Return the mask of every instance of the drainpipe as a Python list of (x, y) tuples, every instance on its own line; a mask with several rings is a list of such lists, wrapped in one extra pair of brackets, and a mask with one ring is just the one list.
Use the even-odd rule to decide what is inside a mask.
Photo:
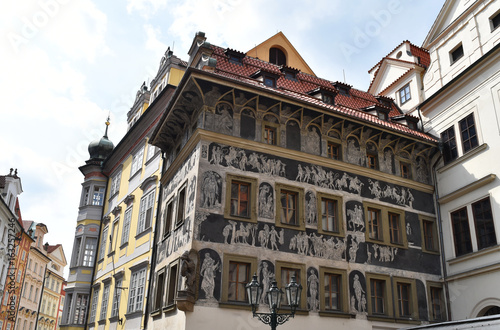
[(442, 268), (445, 290), (445, 296), (447, 312), (447, 320), (451, 320), (451, 315), (450, 300), (449, 289), (447, 279), (447, 271), (446, 260), (444, 252), (442, 222), (439, 199), (439, 193), (437, 181), (436, 168), (437, 165), (442, 158), (442, 152), (443, 146), (441, 140), (439, 143), (440, 155), (432, 167), (432, 172), (434, 184), (435, 194), (436, 211), (438, 224), (439, 239), (441, 248), (441, 256)]

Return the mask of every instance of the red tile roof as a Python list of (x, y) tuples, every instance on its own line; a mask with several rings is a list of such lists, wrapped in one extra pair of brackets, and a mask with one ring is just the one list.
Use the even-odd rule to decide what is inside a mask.
[(46, 249), (46, 250), (48, 253), (52, 253), (55, 250), (60, 246), (61, 246), (61, 244), (58, 244), (54, 245), (48, 245)]
[(419, 57), (420, 58), (420, 62), (423, 66), (428, 67), (430, 63), (430, 56), (428, 50), (425, 49), (420, 47), (413, 44), (409, 41), (408, 40), (404, 40), (393, 49), (376, 64), (371, 68), (367, 71), (370, 72), (376, 67), (380, 65), (384, 59), (388, 58), (394, 51), (402, 45), (402, 44), (407, 43), (410, 45), (410, 50), (413, 56)]
[[(383, 121), (376, 116), (363, 111), (360, 109), (375, 105), (385, 107), (385, 105), (379, 102), (372, 94), (353, 88), (350, 89), (348, 95), (342, 95), (334, 85), (332, 81), (323, 79), (300, 72), (297, 73), (296, 80), (286, 79), (280, 70), (280, 66), (254, 58), (247, 56), (243, 58), (243, 63), (239, 64), (230, 62), (225, 54), (225, 49), (217, 46), (212, 45), (213, 52), (213, 56), (217, 61), (216, 67), (212, 74), (218, 75), (254, 86), (261, 89), (270, 91), (324, 108), (334, 113), (339, 113), (366, 121), (381, 126), (426, 140), (436, 142), (434, 138), (422, 132), (410, 129), (406, 126), (401, 124), (389, 121)], [(309, 95), (308, 92), (321, 87), (326, 89), (338, 91), (335, 98), (335, 105), (330, 105), (325, 103), (320, 99)], [(276, 83), (276, 88), (268, 87), (258, 80), (250, 77), (258, 71), (265, 71), (275, 74), (279, 77)], [(400, 109), (392, 103), (391, 110), (389, 114), (390, 117), (403, 115)]]

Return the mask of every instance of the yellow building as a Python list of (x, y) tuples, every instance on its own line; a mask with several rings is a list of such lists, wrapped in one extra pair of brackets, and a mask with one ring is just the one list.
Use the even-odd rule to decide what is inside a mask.
[(102, 164), (102, 173), (108, 178), (100, 235), (96, 257), (95, 273), (92, 284), (92, 292), (89, 301), (87, 327), (91, 329), (140, 329), (144, 327), (144, 316), (146, 312), (151, 258), (159, 190), (159, 182), (162, 166), (162, 159), (160, 149), (148, 144), (151, 135), (175, 89), (181, 79), (186, 64), (167, 50), (161, 60), (159, 70), (149, 89), (144, 83), (138, 92), (133, 106), (128, 114), (128, 132)]

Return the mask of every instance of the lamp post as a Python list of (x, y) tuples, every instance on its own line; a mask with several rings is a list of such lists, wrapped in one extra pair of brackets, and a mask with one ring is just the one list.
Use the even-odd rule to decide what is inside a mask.
[(277, 326), (285, 323), (290, 317), (294, 317), (296, 310), (300, 303), (300, 299), (302, 288), (300, 284), (296, 282), (295, 276), (293, 276), (290, 282), (285, 288), (287, 299), (291, 309), (291, 313), (278, 313), (281, 305), (281, 300), (283, 292), (280, 288), (277, 287), (277, 281), (273, 281), (270, 288), (267, 292), (267, 296), (270, 312), (271, 313), (256, 313), (262, 293), (262, 285), (258, 282), (256, 273), (254, 274), (251, 282), (246, 285), (247, 294), (249, 301), (249, 303), (252, 307), (253, 317), (256, 317), (265, 324), (269, 324), (272, 330), (275, 330)]

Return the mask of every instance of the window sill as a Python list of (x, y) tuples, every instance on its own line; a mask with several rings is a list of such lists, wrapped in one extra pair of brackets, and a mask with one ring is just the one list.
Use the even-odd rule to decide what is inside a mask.
[(246, 301), (245, 303), (241, 302), (219, 302), (219, 307), (223, 308), (236, 309), (246, 310), (251, 311), (251, 307)]
[(100, 325), (102, 325), (106, 324), (107, 320), (106, 319), (102, 319), (96, 322)]
[(137, 317), (144, 315), (143, 314), (142, 310), (137, 310), (139, 311), (130, 312), (125, 314), (125, 316), (128, 320), (129, 319)]
[(172, 232), (170, 230), (168, 233), (164, 234), (162, 240), (165, 241), (166, 239), (170, 237)]
[(176, 306), (175, 304), (171, 304), (162, 308), (163, 313), (170, 313), (176, 310)]
[(154, 318), (160, 316), (161, 314), (161, 309), (157, 309), (153, 311), (150, 314), (150, 316)]
[(335, 311), (321, 310), (323, 311), (319, 311), (319, 315), (322, 316), (329, 317), (348, 318), (354, 318), (355, 316), (356, 315), (344, 312)]
[(113, 256), (115, 253), (115, 251), (110, 251), (112, 252), (109, 252), (107, 256), (108, 258)]
[(150, 157), (152, 158), (147, 159), (144, 165), (147, 166), (153, 162), (160, 153), (158, 150), (153, 156)]
[(471, 252), (453, 259), (447, 260), (447, 261), (450, 265), (454, 265), (463, 262), (467, 261), (471, 259), (483, 256), (492, 253), (499, 252), (500, 250), (500, 245), (496, 245), (496, 246), (485, 248), (481, 250)]
[(134, 173), (134, 174), (130, 176), (129, 181), (129, 182), (133, 180), (136, 176), (140, 175), (141, 171), (142, 173), (142, 168), (138, 170)]
[(117, 191), (108, 198), (108, 202), (109, 202), (114, 198), (117, 196), (118, 196), (119, 192), (120, 191)]
[(488, 147), (487, 143), (484, 143), (471, 150), (459, 157), (446, 164), (442, 167), (436, 170), (440, 174), (441, 174), (446, 171), (455, 166), (460, 164), (470, 158), (483, 151), (487, 149)]
[(118, 316), (113, 316), (109, 318), (110, 323), (117, 322), (119, 320)]
[(120, 245), (120, 249), (122, 249), (128, 246), (129, 243), (127, 242), (129, 241), (125, 242), (124, 243)]
[(391, 316), (381, 315), (369, 315), (368, 314), (367, 319), (371, 321), (376, 321), (389, 322), (393, 323), (397, 320), (395, 318)]
[(142, 232), (137, 234), (135, 237), (136, 240), (144, 236), (150, 232), (151, 232), (151, 227), (149, 227), (143, 231)]

